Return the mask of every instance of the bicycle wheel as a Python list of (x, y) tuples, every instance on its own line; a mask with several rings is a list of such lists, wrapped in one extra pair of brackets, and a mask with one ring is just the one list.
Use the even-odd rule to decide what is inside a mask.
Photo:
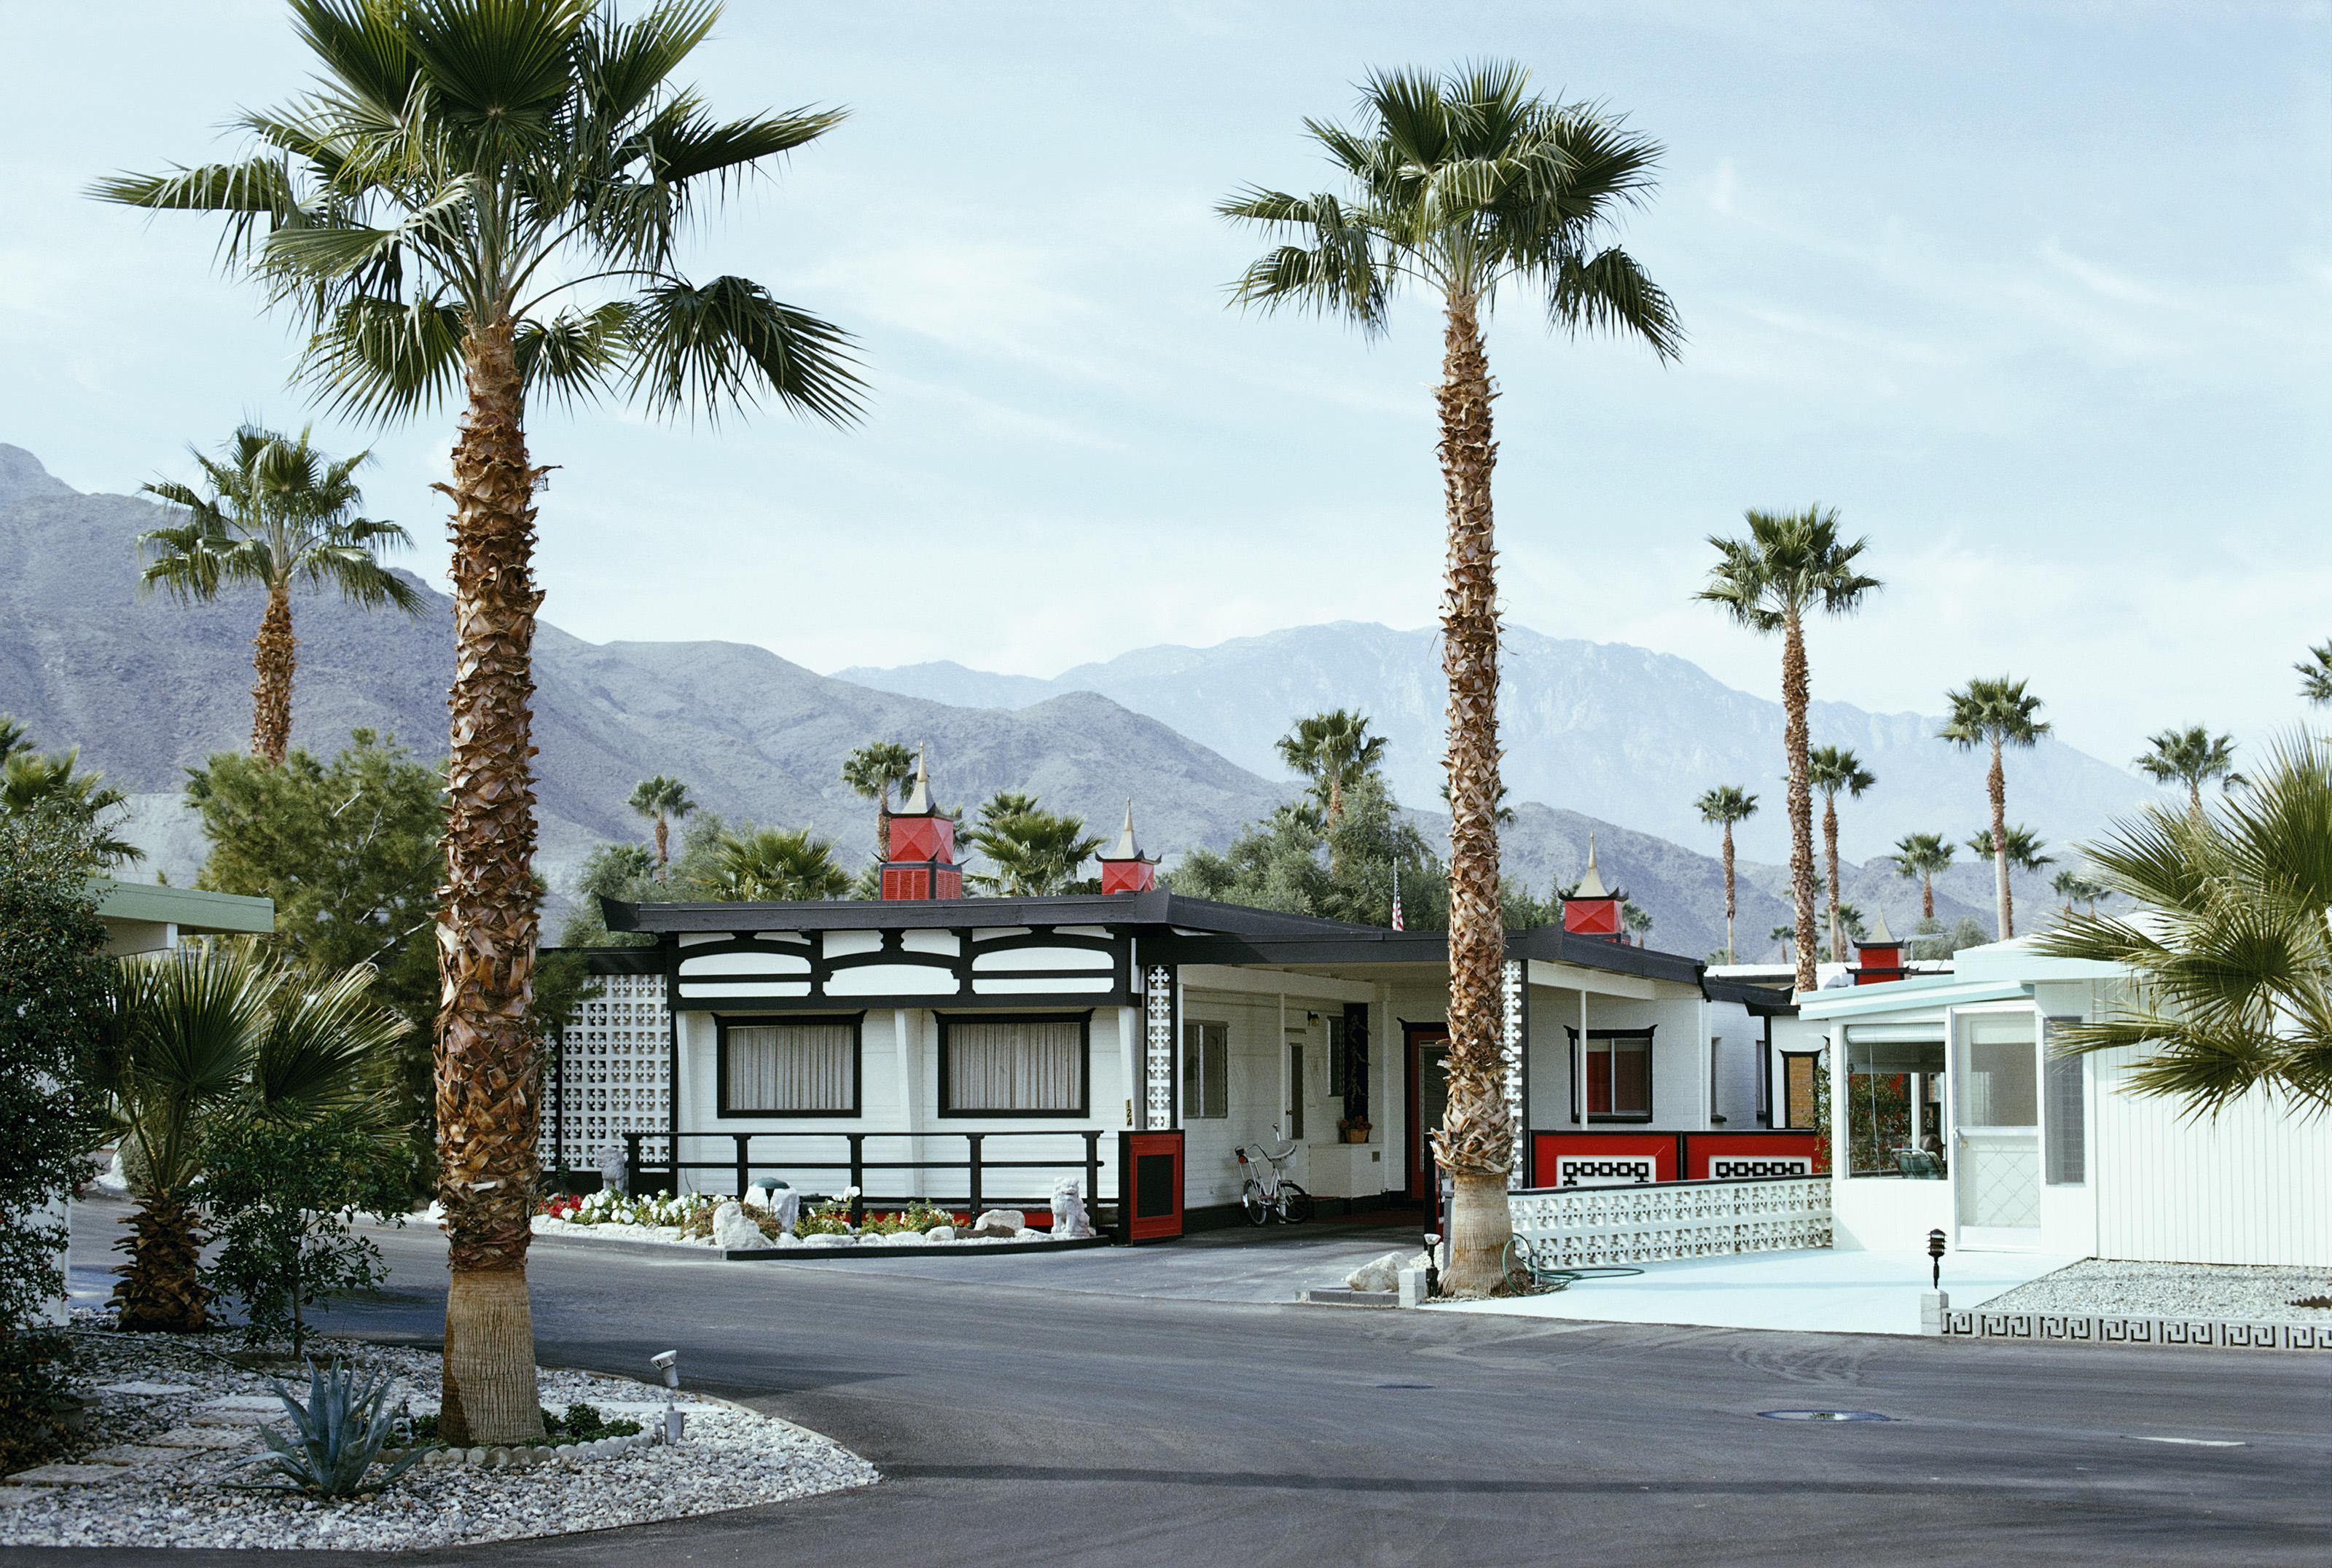
[(1295, 1182), (1283, 1181), (1280, 1186), (1278, 1210), (1283, 1222), (1289, 1224), (1303, 1223), (1312, 1217), (1314, 1205), (1312, 1196)]
[(1271, 1206), (1257, 1183), (1250, 1179), (1244, 1185), (1241, 1200), (1247, 1220), (1253, 1226), (1261, 1227), (1266, 1223), (1271, 1214)]

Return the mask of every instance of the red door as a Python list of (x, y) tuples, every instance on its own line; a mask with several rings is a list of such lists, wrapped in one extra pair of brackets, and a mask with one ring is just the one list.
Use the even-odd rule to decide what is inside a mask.
[(1445, 1024), (1404, 1024), (1407, 1066), (1406, 1116), (1408, 1152), (1405, 1191), (1411, 1199), (1429, 1202), (1437, 1190), (1432, 1151), (1426, 1133), (1439, 1127), (1448, 1104), (1446, 1059), (1449, 1037)]

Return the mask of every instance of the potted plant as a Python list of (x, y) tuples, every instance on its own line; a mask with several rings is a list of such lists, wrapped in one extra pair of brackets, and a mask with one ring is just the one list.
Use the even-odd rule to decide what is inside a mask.
[(1368, 1142), (1371, 1130), (1371, 1124), (1366, 1117), (1341, 1118), (1338, 1124), (1342, 1141), (1349, 1144), (1363, 1144)]

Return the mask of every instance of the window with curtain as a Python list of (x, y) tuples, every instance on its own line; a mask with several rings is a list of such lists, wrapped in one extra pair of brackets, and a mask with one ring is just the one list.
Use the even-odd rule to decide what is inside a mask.
[(854, 1018), (794, 1020), (720, 1020), (720, 1114), (726, 1116), (780, 1114), (850, 1115), (858, 1114), (859, 1019)]
[[(1652, 1116), (1652, 1034), (1649, 1030), (1638, 1032), (1591, 1030), (1588, 1036), (1584, 1056), (1585, 1106), (1587, 1122), (1647, 1122)], [(1575, 1042), (1576, 1029), (1569, 1031)]]
[(945, 1061), (942, 1114), (1083, 1115), (1087, 1110), (1087, 1018), (1081, 1016), (999, 1019), (944, 1018), (942, 1024)]
[(1183, 1114), (1186, 1120), (1221, 1119), (1228, 1117), (1228, 1028), (1224, 1022), (1190, 1021), (1183, 1025)]

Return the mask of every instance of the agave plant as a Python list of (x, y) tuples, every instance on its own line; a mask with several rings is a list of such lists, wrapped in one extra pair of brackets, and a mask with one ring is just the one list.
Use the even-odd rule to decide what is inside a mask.
[(425, 1451), (417, 1446), (389, 1464), (384, 1474), (368, 1482), (368, 1476), (394, 1431), (397, 1417), (385, 1407), (391, 1380), (386, 1369), (361, 1375), (336, 1355), (328, 1371), (320, 1371), (311, 1359), (307, 1363), (310, 1378), (309, 1399), (303, 1406), (280, 1382), (272, 1385), (292, 1420), (292, 1432), (263, 1425), (259, 1434), (269, 1451), (242, 1462), (265, 1467), (273, 1479), (253, 1489), (290, 1492), (327, 1498), (344, 1498), (387, 1487), (421, 1458)]

